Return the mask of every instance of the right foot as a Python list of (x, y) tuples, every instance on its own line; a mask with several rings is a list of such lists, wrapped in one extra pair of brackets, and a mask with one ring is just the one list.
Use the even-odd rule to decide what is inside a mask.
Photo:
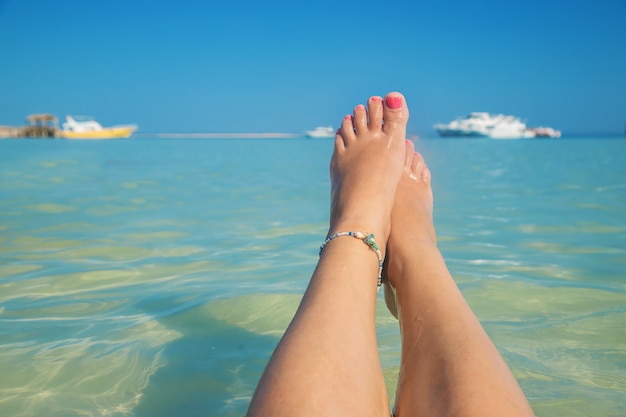
[(415, 257), (419, 258), (419, 248), (436, 246), (436, 237), (433, 219), (433, 196), (430, 182), (431, 174), (423, 158), (419, 153), (415, 152), (413, 142), (406, 140), (405, 166), (397, 187), (391, 218), (391, 230), (387, 246), (388, 254), (383, 275), (385, 283), (389, 283), (393, 288), (385, 287), (385, 300), (390, 311), (397, 317), (397, 309), (395, 297), (395, 289), (402, 285), (403, 270), (408, 262), (415, 262)]
[(404, 97), (399, 93), (390, 93), (383, 99), (377, 96), (368, 99), (367, 111), (364, 105), (355, 106), (354, 115), (345, 116), (341, 127), (336, 134), (334, 151), (330, 166), (331, 180), (331, 206), (329, 235), (337, 232), (354, 231), (373, 233), (381, 251), (385, 251), (386, 241), (390, 231), (390, 219), (397, 185), (403, 170), (403, 160), (405, 153), (406, 126), (409, 114)]

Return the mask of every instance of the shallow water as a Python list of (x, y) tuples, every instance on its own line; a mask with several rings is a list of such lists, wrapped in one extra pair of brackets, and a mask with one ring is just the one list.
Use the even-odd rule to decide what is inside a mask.
[[(243, 416), (264, 365), (293, 314), (315, 264), (319, 245), (325, 236), (328, 211), (328, 166), (332, 140), (181, 140), (134, 139), (113, 141), (66, 141), (0, 140), (0, 416)], [(588, 139), (572, 140), (502, 141), (484, 140), (420, 140), (416, 145), (426, 158), (433, 173), (436, 224), (442, 251), (461, 289), (512, 368), (538, 416), (626, 416), (623, 398), (626, 382), (626, 140)], [(390, 394), (397, 378), (399, 347), (397, 324), (381, 304), (377, 322), (381, 355)]]

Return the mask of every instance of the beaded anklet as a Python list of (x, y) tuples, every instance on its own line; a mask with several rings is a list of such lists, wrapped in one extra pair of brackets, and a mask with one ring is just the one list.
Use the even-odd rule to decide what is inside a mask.
[(371, 234), (359, 232), (338, 232), (328, 237), (320, 247), (319, 255), (321, 256), (323, 250), (327, 243), (336, 238), (342, 236), (350, 236), (361, 240), (368, 246), (375, 251), (378, 258), (378, 262), (379, 264), (378, 269), (377, 292), (380, 288), (382, 283), (382, 277), (383, 261), (382, 254), (377, 244), (374, 239), (374, 234)]

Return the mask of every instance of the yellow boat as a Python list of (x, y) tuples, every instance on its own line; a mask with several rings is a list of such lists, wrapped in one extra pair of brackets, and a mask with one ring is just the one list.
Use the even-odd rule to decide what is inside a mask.
[(137, 125), (118, 125), (110, 127), (102, 127), (99, 123), (92, 119), (77, 120), (71, 116), (66, 116), (66, 123), (63, 124), (63, 129), (61, 132), (61, 136), (67, 139), (107, 139), (126, 138), (130, 137), (137, 128)]

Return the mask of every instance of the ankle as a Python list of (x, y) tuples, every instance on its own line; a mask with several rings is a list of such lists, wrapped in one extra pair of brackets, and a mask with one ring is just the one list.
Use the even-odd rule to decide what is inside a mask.
[[(421, 252), (427, 252), (438, 251), (437, 240), (434, 232), (408, 234), (403, 231), (392, 230), (388, 241), (387, 250), (390, 254), (393, 254), (393, 261), (409, 261), (418, 260), (422, 257)], [(412, 230), (409, 226), (407, 230)]]
[(386, 230), (381, 227), (372, 226), (372, 221), (368, 225), (361, 221), (349, 221), (345, 222), (335, 222), (329, 229), (327, 237), (337, 233), (350, 232), (359, 232), (365, 235), (374, 235), (374, 239), (384, 257), (386, 250), (389, 233), (389, 229)]
[(399, 244), (395, 241), (387, 246), (387, 255), (385, 267), (386, 273), (392, 286), (397, 289), (406, 286), (407, 280), (402, 277), (414, 277), (417, 279), (423, 275), (421, 272), (425, 263), (424, 260), (441, 256), (435, 241), (427, 237), (412, 237), (406, 240), (404, 244)]

